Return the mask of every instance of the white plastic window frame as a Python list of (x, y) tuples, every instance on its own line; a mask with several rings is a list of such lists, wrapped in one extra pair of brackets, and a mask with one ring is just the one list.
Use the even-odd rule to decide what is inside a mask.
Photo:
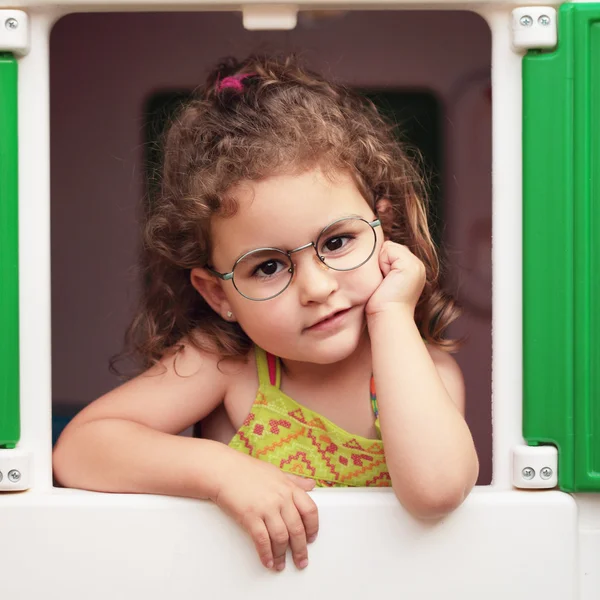
[[(129, 0), (126, 5), (115, 0), (105, 0), (104, 4), (70, 0), (57, 3), (46, 0), (31, 0), (36, 8), (28, 9), (26, 0), (20, 8), (29, 14), (30, 46), (27, 54), (20, 59), (19, 94), (19, 178), (20, 200), (19, 234), (21, 375), (21, 404), (22, 436), (19, 448), (33, 454), (34, 490), (44, 493), (52, 490), (51, 437), (50, 218), (49, 41), (52, 25), (64, 15), (76, 12), (116, 12), (135, 9), (143, 11), (222, 10), (217, 1), (171, 3), (165, 0), (150, 5), (140, 1)], [(492, 34), (492, 92), (493, 96), (492, 151), (493, 278), (492, 315), (493, 480), (490, 487), (497, 490), (511, 489), (511, 448), (524, 444), (521, 432), (522, 408), (522, 327), (521, 152), (521, 54), (513, 49), (511, 41), (511, 9), (507, 5), (456, 3), (446, 0), (438, 3), (401, 4), (389, 2), (389, 10), (415, 9), (472, 10), (487, 21)], [(369, 4), (355, 5), (349, 4), (344, 8), (357, 10), (369, 8)], [(289, 23), (289, 4), (283, 12)]]

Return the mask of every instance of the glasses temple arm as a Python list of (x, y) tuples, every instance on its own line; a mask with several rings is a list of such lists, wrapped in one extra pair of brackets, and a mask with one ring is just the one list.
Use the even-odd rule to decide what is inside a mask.
[(223, 280), (229, 280), (233, 278), (233, 272), (225, 273), (221, 273), (211, 268), (210, 266), (206, 265), (205, 268), (207, 271)]

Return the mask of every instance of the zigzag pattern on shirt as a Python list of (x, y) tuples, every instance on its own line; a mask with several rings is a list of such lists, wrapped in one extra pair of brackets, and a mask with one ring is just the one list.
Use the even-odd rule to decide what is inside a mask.
[(391, 480), (385, 460), (382, 441), (363, 438), (350, 434), (325, 418), (298, 404), (274, 387), (263, 387), (258, 394), (250, 413), (232, 440), (230, 446), (244, 453), (269, 462), (290, 473), (314, 479), (319, 487), (351, 487), (362, 486), (391, 487)]

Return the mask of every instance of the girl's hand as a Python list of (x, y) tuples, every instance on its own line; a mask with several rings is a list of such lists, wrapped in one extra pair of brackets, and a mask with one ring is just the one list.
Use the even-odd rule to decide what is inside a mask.
[(226, 472), (227, 477), (221, 483), (214, 499), (215, 503), (228, 514), (250, 534), (260, 558), (265, 567), (284, 570), (287, 547), (290, 547), (295, 565), (301, 569), (307, 566), (308, 562), (307, 544), (315, 540), (318, 530), (318, 514), (316, 505), (306, 492), (314, 487), (314, 481), (286, 474), (275, 466), (240, 453), (234, 462)]
[(367, 303), (366, 310), (366, 315), (373, 315), (394, 307), (403, 306), (409, 309), (412, 315), (423, 289), (426, 279), (425, 267), (420, 259), (415, 256), (406, 246), (390, 241), (385, 241), (381, 248), (379, 256), (379, 265), (384, 278)]

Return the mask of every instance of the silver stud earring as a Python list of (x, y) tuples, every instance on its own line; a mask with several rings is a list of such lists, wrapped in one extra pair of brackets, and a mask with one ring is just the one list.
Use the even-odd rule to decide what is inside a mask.
[(227, 311), (226, 315), (228, 319), (232, 319), (233, 317), (233, 313), (231, 311)]

